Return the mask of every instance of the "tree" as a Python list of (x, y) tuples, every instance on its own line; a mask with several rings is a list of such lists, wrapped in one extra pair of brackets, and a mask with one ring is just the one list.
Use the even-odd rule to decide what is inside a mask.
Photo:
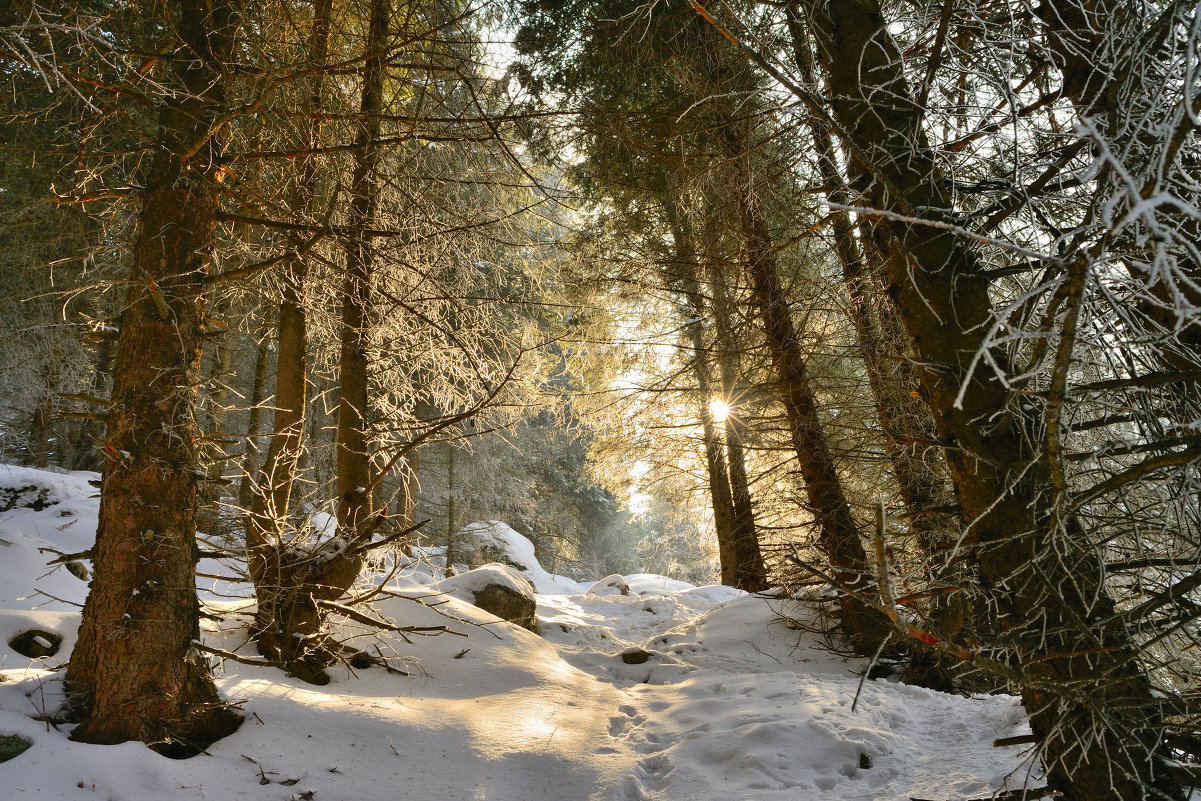
[(94, 576), (66, 679), (69, 698), (80, 723), (71, 736), (84, 742), (115, 743), (137, 738), (169, 756), (189, 756), (237, 728), (242, 719), (219, 698), (205, 658), (193, 645), (199, 638), (199, 607), (195, 589), (195, 523), (198, 475), (194, 392), (206, 320), (203, 296), (218, 208), (218, 159), (226, 126), (222, 122), (232, 55), (241, 20), (234, 3), (181, 1), (170, 5), (161, 25), (179, 36), (166, 55), (171, 92), (164, 95), (154, 158), (147, 173), (115, 367), (102, 481), (100, 522), (93, 554)]
[[(883, 247), (899, 254), (888, 262), (890, 288), (918, 356), (924, 364), (922, 390), (934, 413), (940, 439), (956, 444), (947, 454), (951, 474), (976, 543), (982, 578), (1006, 625), (1025, 705), (1044, 750), (1052, 781), (1071, 798), (1183, 797), (1158, 751), (1158, 736), (1139, 711), (1154, 706), (1151, 688), (1102, 583), (1101, 567), (1079, 521), (1055, 501), (1053, 467), (1030, 450), (1030, 436), (1039, 427), (1026, 408), (1014, 408), (1005, 386), (972, 369), (978, 354), (990, 348), (986, 338), (992, 314), (989, 278), (975, 249), (950, 227), (924, 224), (918, 217), (954, 209), (953, 198), (920, 122), (922, 106), (915, 102), (880, 6), (869, 0), (823, 6), (800, 4), (828, 75), (834, 116), (854, 162), (874, 179), (871, 202), (885, 213), (875, 229)], [(1101, 707), (1080, 706), (1078, 692), (1103, 701)], [(1066, 286), (1079, 286), (1079, 271)]]

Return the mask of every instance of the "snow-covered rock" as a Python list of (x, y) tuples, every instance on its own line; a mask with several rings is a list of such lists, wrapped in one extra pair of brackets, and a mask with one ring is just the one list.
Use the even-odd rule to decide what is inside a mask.
[(503, 522), (493, 520), (475, 522), (465, 526), (455, 533), (453, 540), (456, 560), (475, 568), (494, 561), (525, 571), (538, 565), (533, 543)]
[(586, 592), (588, 585), (545, 571), (536, 559), (534, 543), (503, 522), (493, 520), (471, 523), (459, 530), (454, 536), (456, 561), (466, 558), (468, 566), (476, 567), (491, 562), (497, 562), (514, 567), (528, 579), (540, 594), (566, 594)]
[(431, 587), (436, 590), (450, 594), (500, 618), (532, 631), (536, 630), (536, 598), (533, 584), (514, 568), (500, 563), (491, 563), (444, 580)]
[(587, 595), (603, 596), (614, 595), (628, 596), (630, 593), (630, 588), (624, 576), (614, 574), (601, 579), (593, 584), (587, 591)]

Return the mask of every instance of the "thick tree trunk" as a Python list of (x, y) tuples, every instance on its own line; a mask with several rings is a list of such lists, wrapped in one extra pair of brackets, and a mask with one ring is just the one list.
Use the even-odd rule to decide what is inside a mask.
[(222, 703), (210, 676), (207, 659), (191, 645), (200, 637), (195, 586), (197, 475), (195, 392), (205, 321), (204, 282), (209, 266), (218, 200), (214, 169), (220, 131), (211, 129), (225, 100), (225, 71), (239, 21), (234, 5), (218, 0), (179, 0), (176, 30), (182, 40), (176, 52), (183, 91), (167, 100), (160, 117), (158, 145), (147, 179), (120, 335), (102, 485), (98, 533), (93, 552), (94, 576), (66, 678), (68, 697), (81, 722), (71, 736), (84, 742), (117, 743), (138, 738), (170, 756), (190, 755), (237, 728), (241, 718)]
[[(780, 280), (775, 251), (754, 182), (746, 144), (746, 132), (733, 128), (741, 123), (731, 122), (722, 131), (727, 156), (734, 167), (733, 190), (741, 223), (745, 252), (745, 264), (762, 320), (792, 443), (796, 452), (806, 494), (819, 531), (821, 546), (839, 583), (859, 594), (874, 595), (875, 591), (867, 556), (825, 436), (815, 394), (808, 375), (800, 342)], [(842, 621), (854, 648), (861, 653), (874, 654), (891, 627), (884, 616), (862, 601), (844, 592), (840, 599)]]
[[(1156, 732), (1145, 711), (1153, 707), (1152, 691), (1125, 631), (1113, 622), (1114, 605), (1102, 586), (1099, 567), (1077, 521), (1055, 515), (1047, 461), (1028, 449), (1026, 433), (1036, 425), (1012, 407), (1005, 386), (978, 371), (967, 374), (992, 320), (989, 281), (972, 249), (950, 231), (885, 217), (876, 228), (898, 256), (888, 261), (890, 287), (922, 365), (922, 390), (933, 411), (941, 440), (949, 444), (948, 463), (974, 542), (978, 544), (981, 575), (992, 595), (1019, 669), (1023, 672), (1022, 695), (1052, 783), (1071, 801), (1129, 801), (1160, 793), (1162, 798), (1183, 799), (1184, 793), (1169, 777)], [(875, 204), (908, 217), (936, 215), (951, 206), (950, 194), (924, 134), (884, 18), (876, 0), (807, 1), (803, 4), (830, 80), (835, 114), (861, 167), (876, 179)]]
[[(908, 355), (895, 347), (906, 335), (892, 302), (885, 297), (878, 304), (865, 248), (882, 266), (885, 257), (869, 240), (862, 249), (855, 236), (853, 223), (848, 212), (836, 209), (829, 214), (834, 241), (850, 303), (850, 313), (886, 449), (915, 540), (932, 567), (938, 563), (939, 546), (958, 534), (962, 523), (961, 516), (947, 510), (956, 506), (945, 467), (938, 458), (928, 458), (929, 446), (937, 436), (931, 411), (919, 395), (920, 377)], [(816, 120), (810, 123), (817, 167), (832, 204), (846, 206), (851, 194), (838, 163), (838, 156), (827, 126)], [(953, 689), (951, 673), (956, 661), (915, 640), (905, 675), (910, 682), (945, 690)], [(929, 614), (936, 633), (945, 639), (958, 638), (964, 617), (962, 597), (937, 594)], [(817, 78), (809, 46), (795, 8), (788, 8), (787, 21), (797, 67), (807, 84), (815, 87)]]

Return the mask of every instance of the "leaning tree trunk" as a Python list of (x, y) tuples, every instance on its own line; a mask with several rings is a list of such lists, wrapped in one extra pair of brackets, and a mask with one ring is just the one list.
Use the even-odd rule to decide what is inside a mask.
[(209, 267), (219, 195), (214, 173), (224, 127), (214, 127), (225, 99), (226, 69), (239, 23), (235, 4), (218, 0), (181, 0), (171, 4), (178, 14), (174, 29), (182, 39), (175, 55), (181, 90), (167, 99), (159, 119), (158, 146), (146, 179), (130, 282), (121, 324), (102, 483), (98, 532), (93, 552), (94, 576), (66, 677), (67, 696), (80, 722), (71, 737), (88, 743), (117, 743), (138, 738), (168, 756), (192, 755), (239, 726), (241, 718), (221, 702), (204, 656), (192, 646), (199, 637), (199, 606), (195, 588), (197, 476), (196, 390), (205, 321), (204, 284)]
[[(747, 132), (733, 129), (744, 124), (732, 120), (722, 129), (726, 152), (734, 168), (733, 190), (742, 228), (746, 265), (753, 294), (761, 315), (780, 396), (807, 497), (819, 531), (820, 542), (838, 583), (858, 595), (870, 597), (875, 594), (871, 568), (824, 433), (813, 386), (810, 382), (800, 342), (780, 280), (775, 251), (754, 182), (745, 140)], [(891, 626), (885, 616), (848, 592), (840, 596), (841, 619), (855, 650), (871, 655), (879, 648)]]
[[(848, 205), (850, 194), (828, 126), (815, 119), (810, 124), (817, 169), (834, 209), (829, 215), (834, 241), (850, 303), (850, 314), (888, 456), (916, 543), (934, 572), (942, 566), (947, 544), (957, 535), (961, 522), (944, 464), (926, 455), (936, 435), (932, 413), (917, 392), (920, 382), (918, 371), (906, 355), (895, 349), (905, 333), (890, 298), (876, 304), (872, 278), (877, 271), (869, 268), (867, 253), (873, 254), (882, 270), (884, 257), (869, 239), (861, 249), (849, 212), (836, 207)], [(959, 660), (939, 652), (927, 644), (914, 640), (905, 673), (907, 681), (942, 690), (953, 690), (952, 672)], [(933, 597), (929, 616), (936, 634), (947, 640), (958, 637), (964, 620), (964, 601), (960, 592), (952, 596), (939, 593)], [(797, 68), (808, 85), (815, 86), (817, 79), (811, 51), (795, 7), (785, 10)]]
[[(1154, 707), (1154, 697), (1135, 650), (1102, 583), (1099, 566), (1077, 520), (1057, 516), (1047, 460), (1030, 451), (1026, 435), (1039, 421), (1022, 419), (1002, 383), (967, 369), (985, 343), (992, 310), (988, 276), (974, 251), (954, 232), (886, 215), (876, 229), (897, 256), (887, 262), (892, 293), (922, 365), (922, 391), (933, 412), (941, 441), (949, 444), (948, 463), (978, 554), (981, 576), (992, 595), (1020, 673), (1022, 695), (1052, 783), (1070, 801), (1127, 800), (1151, 797), (1182, 799), (1185, 793), (1171, 779), (1156, 732), (1145, 711)], [(905, 218), (938, 215), (953, 202), (937, 160), (920, 127), (920, 117), (901, 68), (901, 60), (877, 0), (805, 1), (803, 5), (829, 77), (835, 114), (858, 166), (876, 178), (875, 204)]]

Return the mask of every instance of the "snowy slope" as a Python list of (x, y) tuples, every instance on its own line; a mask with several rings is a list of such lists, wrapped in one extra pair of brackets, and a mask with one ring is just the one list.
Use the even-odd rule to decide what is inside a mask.
[[(992, 739), (1029, 731), (1019, 704), (1010, 697), (967, 699), (881, 681), (866, 681), (854, 711), (858, 665), (834, 659), (779, 621), (775, 603), (724, 587), (693, 587), (650, 576), (627, 577), (630, 596), (585, 594), (588, 585), (559, 585), (572, 593), (538, 595), (540, 636), (495, 619), (452, 596), (435, 611), (411, 599), (431, 592), (429, 571), (410, 569), (396, 588), (401, 596), (378, 603), (377, 610), (407, 625), (449, 625), (464, 636), (412, 637), (361, 635), (356, 644), (392, 657), (398, 671), (335, 669), (327, 687), (309, 687), (274, 670), (227, 662), (217, 674), (223, 694), (242, 702), (247, 718), (240, 731), (189, 761), (170, 761), (135, 743), (90, 747), (67, 740), (68, 730), (34, 719), (60, 701), (60, 660), (65, 660), (87, 585), (61, 568), (48, 570), (49, 548), (71, 553), (89, 547), (97, 509), (85, 473), (60, 476), (0, 466), (0, 487), (24, 480), (53, 484), (60, 502), (39, 511), (18, 508), (0, 514), (0, 662), (0, 734), (23, 734), (34, 747), (0, 767), (0, 798), (134, 800), (162, 799), (366, 801), (400, 799), (519, 801), (771, 799), (841, 801), (975, 798), (1024, 781), (1019, 748), (991, 748)], [(7, 648), (8, 636), (33, 624), (65, 635), (64, 649), (54, 658), (30, 661)], [(229, 601), (224, 620), (205, 635), (211, 644), (246, 653), (244, 618)], [(620, 654), (642, 651), (648, 656), (642, 664), (627, 664)]]

